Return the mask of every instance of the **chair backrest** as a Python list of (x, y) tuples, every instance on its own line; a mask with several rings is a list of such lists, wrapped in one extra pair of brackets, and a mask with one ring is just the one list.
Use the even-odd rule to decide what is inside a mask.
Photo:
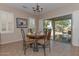
[(69, 32), (67, 33), (71, 35), (71, 31), (67, 31)]
[(32, 29), (30, 28), (29, 27), (28, 32), (33, 33)]
[(23, 29), (21, 27), (21, 32), (23, 40), (24, 42), (25, 40), (25, 33)]
[(47, 40), (50, 40), (51, 34), (51, 30), (47, 32)]

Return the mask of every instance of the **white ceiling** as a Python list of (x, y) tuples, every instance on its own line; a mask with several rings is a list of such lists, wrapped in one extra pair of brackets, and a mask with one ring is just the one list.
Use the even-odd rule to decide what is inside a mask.
[[(56, 9), (58, 9), (62, 7), (70, 5), (71, 4), (65, 3), (38, 3), (40, 6), (41, 7), (43, 8), (43, 13), (46, 13), (52, 11)], [(6, 5), (9, 5), (16, 8), (20, 9), (29, 13), (33, 14), (33, 10), (32, 7), (36, 7), (36, 3), (10, 3)], [(26, 8), (23, 8), (24, 5)]]

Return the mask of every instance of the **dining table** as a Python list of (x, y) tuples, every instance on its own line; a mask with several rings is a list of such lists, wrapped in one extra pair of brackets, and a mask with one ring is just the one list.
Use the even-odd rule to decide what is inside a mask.
[(34, 42), (32, 43), (33, 49), (33, 51), (39, 51), (38, 45), (38, 43), (39, 45), (38, 40), (42, 39), (45, 40), (46, 36), (44, 33), (38, 34), (31, 34), (33, 33), (25, 35), (30, 39), (33, 39)]

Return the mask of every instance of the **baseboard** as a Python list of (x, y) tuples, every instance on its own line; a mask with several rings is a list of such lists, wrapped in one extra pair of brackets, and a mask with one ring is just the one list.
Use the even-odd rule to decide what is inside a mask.
[(73, 46), (75, 46), (79, 47), (79, 43), (72, 43)]
[(12, 43), (22, 41), (22, 39), (13, 41), (1, 42), (0, 44), (2, 45)]

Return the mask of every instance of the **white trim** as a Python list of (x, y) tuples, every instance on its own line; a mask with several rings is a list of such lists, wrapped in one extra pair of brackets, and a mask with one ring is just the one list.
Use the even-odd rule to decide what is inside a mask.
[(76, 43), (72, 42), (72, 45), (75, 46), (79, 47), (79, 43)]
[(22, 39), (18, 40), (10, 41), (4, 42), (0, 42), (0, 44), (3, 44), (1, 45), (11, 43), (15, 42), (22, 41)]

